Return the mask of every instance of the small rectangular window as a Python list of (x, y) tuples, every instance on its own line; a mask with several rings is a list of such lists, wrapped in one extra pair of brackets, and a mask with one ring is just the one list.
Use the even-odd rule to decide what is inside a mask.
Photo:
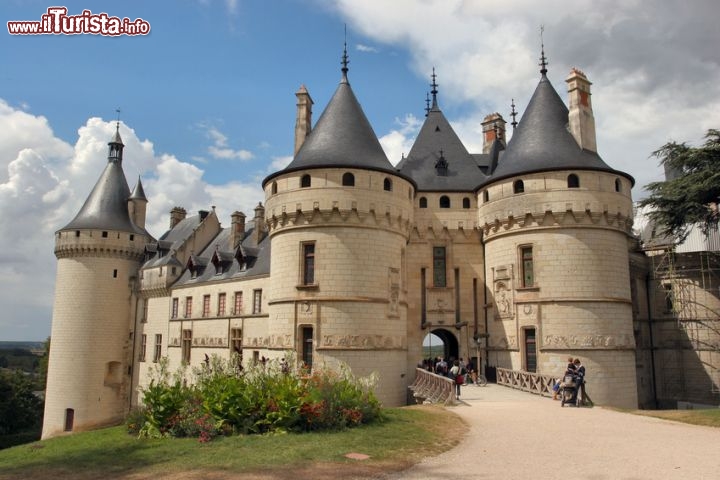
[(182, 330), (182, 360), (184, 364), (189, 364), (191, 359), (192, 337), (192, 330), (188, 329), (184, 329), (186, 330)]
[(253, 291), (253, 314), (257, 314), (261, 313), (262, 309), (262, 291), (261, 289), (257, 289)]
[(143, 299), (143, 309), (141, 319), (141, 323), (146, 323), (148, 320), (148, 315), (149, 299)]
[(108, 237), (108, 233), (107, 231), (103, 231), (101, 235), (103, 237), (101, 238), (106, 238)]
[(140, 362), (144, 362), (146, 357), (147, 339), (147, 335), (146, 334), (142, 334), (141, 338), (141, 342), (139, 356), (139, 360)]
[(218, 298), (217, 316), (223, 316), (225, 315), (226, 305), (226, 293), (219, 293)]
[(315, 282), (314, 276), (315, 264), (315, 242), (302, 243), (302, 259), (303, 263), (302, 267), (303, 277), (302, 281), (304, 285), (313, 285)]
[(113, 271), (113, 278), (117, 278), (118, 272), (117, 268), (116, 270), (115, 268)]
[(185, 318), (190, 318), (192, 315), (192, 297), (186, 297), (185, 302)]
[(521, 257), (522, 285), (524, 287), (534, 287), (533, 259), (533, 254), (531, 246), (525, 246), (520, 248)]
[(172, 301), (171, 318), (174, 319), (178, 318), (179, 303), (179, 299), (177, 298), (173, 298)]
[(243, 295), (242, 291), (238, 291), (234, 293), (234, 310), (233, 314), (238, 315), (242, 314), (243, 310)]
[(154, 351), (153, 362), (157, 363), (160, 360), (162, 351), (162, 334), (156, 334), (155, 337), (155, 347)]
[(433, 247), (433, 285), (436, 287), (446, 287), (446, 251), (445, 247)]
[(242, 354), (242, 330), (239, 328), (231, 328), (231, 340), (230, 344), (233, 353)]
[(202, 317), (205, 318), (209, 317), (210, 313), (210, 304), (211, 296), (209, 295), (204, 295), (203, 298)]

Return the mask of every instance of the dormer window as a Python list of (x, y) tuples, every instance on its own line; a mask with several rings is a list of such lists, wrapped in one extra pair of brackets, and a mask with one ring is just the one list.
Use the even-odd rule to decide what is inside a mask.
[(524, 193), (524, 182), (521, 180), (516, 180), (513, 184), (513, 191), (515, 194)]
[(355, 184), (355, 179), (353, 174), (349, 172), (347, 172), (343, 174), (342, 179), (342, 185), (345, 186), (354, 186)]
[(301, 188), (309, 188), (311, 185), (311, 178), (309, 174), (306, 174), (301, 177)]
[(448, 172), (448, 163), (443, 154), (443, 150), (440, 150), (440, 155), (435, 165), (435, 168), (438, 176), (447, 176)]

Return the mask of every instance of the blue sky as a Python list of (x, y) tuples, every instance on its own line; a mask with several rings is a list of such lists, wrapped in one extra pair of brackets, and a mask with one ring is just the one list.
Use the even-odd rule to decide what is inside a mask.
[(49, 335), (54, 285), (53, 233), (74, 217), (106, 163), (107, 143), (114, 129), (115, 109), (120, 107), (121, 131), (126, 146), (124, 168), (131, 187), (140, 174), (148, 197), (148, 229), (159, 237), (168, 224), (168, 211), (177, 204), (193, 212), (216, 204), (221, 221), (227, 226), (232, 210), (250, 211), (263, 197), (259, 181), (291, 161), (296, 89), (304, 83), (313, 99), (316, 121), (339, 82), (345, 23), (350, 61), (350, 82), (392, 163), (409, 150), (423, 117), (424, 100), (433, 66), (437, 68), (440, 106), (470, 151), (481, 149), (480, 123), (485, 115), (498, 111), (509, 121), (509, 104), (513, 97), (521, 115), (539, 79), (540, 24), (544, 25), (545, 50), (549, 60), (549, 77), (561, 97), (566, 98), (564, 79), (572, 66), (582, 69), (592, 82), (599, 153), (609, 165), (635, 176), (634, 198), (643, 197), (642, 186), (663, 176), (650, 152), (672, 139), (698, 143), (708, 128), (720, 128), (720, 35), (715, 24), (720, 8), (715, 1), (645, 0), (548, 0), (540, 7), (532, 0), (490, 3), (479, 0), (289, 0), (71, 1), (60, 3), (76, 16), (83, 10), (150, 22), (151, 32), (146, 36), (51, 35), (15, 36), (5, 30), (6, 21), (37, 20), (55, 3), (32, 0), (4, 0), (0, 6), (0, 60), (0, 296), (5, 312), (0, 318), (0, 340), (41, 340)]

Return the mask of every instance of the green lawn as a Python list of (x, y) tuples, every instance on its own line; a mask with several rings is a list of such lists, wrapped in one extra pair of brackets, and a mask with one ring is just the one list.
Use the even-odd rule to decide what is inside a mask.
[(683, 410), (642, 410), (632, 411), (632, 413), (641, 415), (650, 416), (691, 424), (715, 427), (720, 427), (720, 407), (713, 409)]
[[(439, 407), (404, 407), (385, 410), (387, 418), (384, 422), (338, 432), (221, 437), (203, 445), (195, 439), (138, 439), (127, 434), (123, 427), (116, 427), (27, 444), (0, 451), (0, 479), (75, 479), (164, 478), (169, 475), (181, 478), (229, 478), (240, 473), (250, 475), (261, 472), (268, 478), (290, 478), (297, 479), (339, 478), (339, 467), (345, 477), (351, 472), (359, 474), (403, 469), (427, 455), (434, 455), (457, 444), (467, 428), (459, 417)], [(353, 460), (345, 457), (349, 452), (370, 455), (368, 460)]]

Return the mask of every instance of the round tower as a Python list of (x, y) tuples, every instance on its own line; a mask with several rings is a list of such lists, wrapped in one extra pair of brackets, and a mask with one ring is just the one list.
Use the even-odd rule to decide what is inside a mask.
[(590, 85), (582, 72), (574, 70), (569, 78), (571, 111), (566, 107), (548, 80), (543, 56), (541, 80), (513, 136), (488, 179), (478, 188), (479, 224), (483, 229), (486, 264), (486, 286), (491, 300), (486, 307), (489, 323), (488, 353), (490, 365), (562, 377), (569, 357), (579, 357), (587, 368), (588, 393), (595, 403), (637, 408), (637, 391), (633, 318), (629, 277), (629, 250), (632, 220), (631, 177), (608, 166), (595, 151), (595, 131), (589, 99)]
[[(123, 145), (118, 128), (109, 145), (108, 162), (98, 181), (76, 217), (55, 234), (55, 254), (58, 260), (42, 439), (68, 432), (84, 430), (121, 421), (128, 408), (132, 352), (131, 325), (136, 302), (135, 291), (138, 271), (149, 235), (136, 221), (144, 222), (145, 197), (139, 182), (133, 199), (122, 168)], [(130, 205), (137, 207), (131, 219)]]
[(384, 153), (348, 82), (346, 61), (344, 63), (342, 80), (320, 119), (300, 147), (292, 162), (283, 170), (270, 175), (263, 182), (266, 199), (266, 216), (272, 248), (271, 284), (268, 296), (270, 346), (280, 353), (288, 349), (297, 351), (298, 360), (312, 367), (336, 367), (342, 363), (347, 364), (355, 375), (379, 374), (378, 397), (386, 405), (403, 405), (407, 394), (396, 382), (406, 374), (406, 324), (407, 306), (404, 287), (404, 255), (412, 213), (413, 183), (396, 172)]

